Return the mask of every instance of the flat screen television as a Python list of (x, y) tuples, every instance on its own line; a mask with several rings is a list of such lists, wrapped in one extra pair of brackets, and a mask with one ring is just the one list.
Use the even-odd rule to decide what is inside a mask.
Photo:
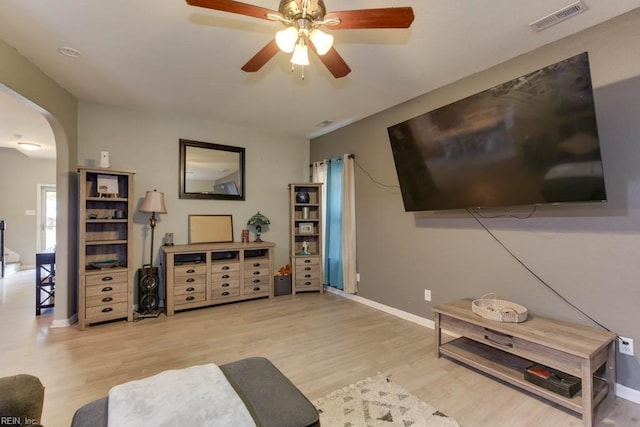
[(504, 207), (569, 202), (606, 201), (606, 195), (590, 73), (588, 53), (582, 53), (390, 127), (388, 132), (404, 204), (406, 211), (424, 211), (490, 207)]

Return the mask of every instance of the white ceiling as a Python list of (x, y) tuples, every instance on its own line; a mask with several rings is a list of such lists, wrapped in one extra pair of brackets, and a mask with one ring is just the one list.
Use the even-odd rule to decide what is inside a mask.
[[(350, 123), (638, 7), (640, 0), (585, 0), (589, 10), (540, 33), (533, 32), (527, 24), (571, 4), (574, 0), (324, 0), (329, 11), (401, 6), (413, 6), (416, 19), (409, 30), (334, 30), (335, 47), (352, 69), (348, 76), (335, 80), (319, 60), (312, 56), (303, 81), (298, 70), (291, 73), (288, 54), (279, 53), (257, 73), (245, 73), (239, 69), (283, 27), (276, 22), (189, 6), (182, 0), (1, 0), (0, 5), (0, 37), (79, 99), (128, 108), (147, 109), (232, 123), (278, 134), (312, 138)], [(36, 120), (15, 118), (21, 114), (5, 93), (0, 93), (0, 146), (15, 146), (15, 133), (31, 138), (30, 127)], [(244, 0), (253, 5), (278, 10), (278, 0)], [(65, 57), (56, 50), (61, 47), (71, 47), (83, 53), (79, 58)], [(325, 120), (333, 121), (331, 125), (321, 128), (316, 125)]]

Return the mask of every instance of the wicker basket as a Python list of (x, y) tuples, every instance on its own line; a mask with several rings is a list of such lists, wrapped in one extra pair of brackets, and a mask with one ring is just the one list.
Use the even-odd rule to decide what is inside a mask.
[(515, 323), (524, 322), (527, 318), (528, 313), (526, 307), (519, 304), (504, 300), (497, 299), (495, 294), (488, 294), (478, 299), (472, 301), (472, 311), (484, 318), (497, 321)]

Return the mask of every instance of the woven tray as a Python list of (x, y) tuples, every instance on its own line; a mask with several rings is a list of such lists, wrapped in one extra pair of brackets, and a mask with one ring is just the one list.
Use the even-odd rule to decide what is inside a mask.
[[(497, 321), (515, 323), (523, 322), (527, 319), (528, 313), (526, 307), (516, 303), (496, 298), (494, 294), (489, 294), (472, 301), (472, 311), (484, 318)], [(491, 299), (489, 295), (494, 295)]]

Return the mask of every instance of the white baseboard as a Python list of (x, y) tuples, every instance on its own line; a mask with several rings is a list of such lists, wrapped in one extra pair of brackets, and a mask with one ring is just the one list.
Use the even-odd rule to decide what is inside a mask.
[[(435, 329), (435, 322), (429, 319), (418, 316), (368, 299), (355, 295), (349, 294), (343, 291), (329, 287), (324, 288), (329, 292), (337, 294), (343, 297), (363, 304), (395, 316), (432, 329)], [(640, 405), (640, 390), (633, 389), (620, 384), (616, 384), (615, 391), (616, 396)]]
[(616, 384), (616, 388), (615, 390), (616, 396), (632, 402), (640, 405), (640, 390), (636, 390), (625, 386), (620, 384)]
[(51, 323), (50, 328), (57, 328), (68, 327), (77, 322), (78, 318), (77, 314), (74, 314), (73, 316), (67, 319), (57, 320), (55, 320)]
[(415, 315), (377, 302), (366, 299), (357, 295), (350, 294), (334, 288), (328, 287), (324, 288), (329, 292), (337, 294), (347, 299), (353, 300), (360, 303), (371, 307), (395, 316), (432, 329), (435, 329), (435, 324), (432, 320)]

